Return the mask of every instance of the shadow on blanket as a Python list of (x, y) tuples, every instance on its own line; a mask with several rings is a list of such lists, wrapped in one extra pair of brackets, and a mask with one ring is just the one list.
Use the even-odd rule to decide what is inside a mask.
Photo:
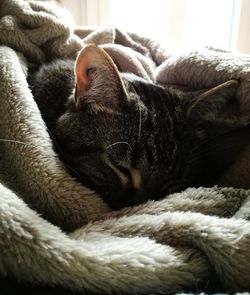
[[(83, 293), (81, 292), (73, 291), (65, 288), (55, 287), (51, 287), (40, 285), (36, 285), (28, 283), (24, 283), (18, 282), (14, 279), (4, 279), (0, 278), (1, 293), (5, 295), (18, 295), (23, 294), (28, 295), (32, 295), (36, 294), (37, 295), (79, 295)], [(219, 284), (219, 283), (214, 281), (213, 283), (206, 282), (205, 286), (195, 286), (195, 288), (186, 289), (184, 293), (193, 294), (198, 294), (202, 293), (211, 294), (217, 293), (223, 294), (223, 288)], [(84, 294), (89, 295), (107, 295), (111, 293), (102, 293), (84, 292)], [(146, 295), (163, 295), (163, 293), (157, 293), (143, 293)], [(115, 293), (118, 295), (128, 295), (131, 293)], [(178, 294), (183, 294), (182, 292)]]

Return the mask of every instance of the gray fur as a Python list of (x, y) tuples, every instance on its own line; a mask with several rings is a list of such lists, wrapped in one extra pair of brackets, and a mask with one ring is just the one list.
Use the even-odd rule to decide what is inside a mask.
[[(237, 81), (233, 80), (225, 83), (211, 90), (186, 93), (158, 86), (134, 75), (121, 73), (121, 82), (116, 81), (105, 66), (95, 69), (91, 86), (82, 97), (78, 106), (75, 102), (74, 64), (72, 60), (59, 60), (50, 64), (43, 66), (35, 76), (32, 87), (34, 96), (52, 136), (62, 160), (66, 163), (72, 173), (85, 185), (96, 191), (101, 195), (111, 208), (116, 209), (143, 202), (148, 199), (159, 199), (167, 194), (181, 190), (189, 186), (212, 185), (216, 184), (221, 175), (233, 162), (235, 157), (247, 141), (246, 132), (242, 126), (242, 132), (236, 133), (231, 120), (228, 125), (226, 118), (220, 119), (219, 115), (233, 96), (238, 86)], [(200, 174), (205, 165), (208, 172)], [(217, 160), (220, 153), (222, 161)], [(238, 144), (231, 143), (237, 139)]]

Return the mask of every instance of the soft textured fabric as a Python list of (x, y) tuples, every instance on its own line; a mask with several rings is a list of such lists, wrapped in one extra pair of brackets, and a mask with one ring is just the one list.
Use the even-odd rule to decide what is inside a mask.
[[(223, 289), (233, 291), (250, 291), (250, 192), (244, 189), (222, 188), (191, 188), (156, 202), (147, 202), (139, 206), (112, 213), (101, 198), (71, 177), (54, 152), (52, 143), (26, 80), (28, 68), (55, 58), (74, 57), (84, 44), (93, 43), (100, 45), (109, 53), (121, 71), (129, 71), (161, 85), (176, 85), (192, 90), (214, 86), (232, 78), (240, 79), (240, 84), (236, 96), (241, 108), (239, 115), (247, 117), (249, 109), (250, 57), (207, 48), (176, 54), (169, 52), (151, 40), (138, 35), (125, 33), (113, 28), (94, 30), (87, 28), (75, 28), (67, 12), (44, 3), (20, 0), (2, 0), (0, 6), (0, 155), (0, 275), (13, 277), (20, 281), (51, 286), (60, 286), (85, 293), (89, 292), (128, 293), (168, 292), (173, 293), (197, 288), (215, 280)], [(248, 180), (247, 169), (248, 165), (247, 158), (236, 167)], [(70, 208), (65, 205), (65, 200), (72, 200)]]

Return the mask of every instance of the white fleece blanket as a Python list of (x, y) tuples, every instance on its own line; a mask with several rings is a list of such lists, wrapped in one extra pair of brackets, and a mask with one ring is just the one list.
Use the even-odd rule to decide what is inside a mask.
[[(135, 34), (127, 34), (113, 28), (106, 28), (95, 31), (88, 28), (75, 28), (67, 12), (44, 3), (21, 0), (2, 0), (0, 4), (0, 192), (0, 277), (13, 277), (20, 281), (50, 286), (60, 286), (85, 293), (89, 292), (126, 293), (130, 294), (156, 292), (184, 292), (188, 290), (202, 290), (216, 281), (222, 289), (233, 292), (250, 291), (250, 194), (248, 190), (228, 188), (189, 188), (183, 192), (171, 195), (159, 202), (148, 202), (137, 207), (124, 209), (118, 212), (112, 212), (99, 196), (73, 179), (64, 167), (53, 150), (50, 138), (26, 81), (28, 66), (41, 63), (54, 58), (74, 57), (85, 43), (94, 43), (103, 46), (112, 57), (121, 71), (129, 71), (160, 84), (166, 85), (173, 84), (187, 87), (192, 90), (214, 86), (232, 78), (240, 79), (240, 85), (235, 98), (240, 106), (240, 115), (247, 116), (250, 106), (250, 57), (207, 48), (178, 54), (170, 53), (151, 40)], [(250, 179), (248, 153), (239, 169)], [(66, 200), (72, 200), (70, 207), (65, 205)]]

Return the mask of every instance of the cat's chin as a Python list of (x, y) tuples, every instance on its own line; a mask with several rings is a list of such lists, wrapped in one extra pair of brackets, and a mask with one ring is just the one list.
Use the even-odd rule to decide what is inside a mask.
[(132, 197), (131, 194), (121, 193), (116, 192), (118, 193), (114, 195), (116, 196), (108, 196), (102, 195), (102, 196), (104, 200), (108, 205), (111, 209), (116, 211), (121, 209), (125, 207), (129, 207), (134, 206), (139, 204), (139, 202), (134, 201), (133, 195)]

